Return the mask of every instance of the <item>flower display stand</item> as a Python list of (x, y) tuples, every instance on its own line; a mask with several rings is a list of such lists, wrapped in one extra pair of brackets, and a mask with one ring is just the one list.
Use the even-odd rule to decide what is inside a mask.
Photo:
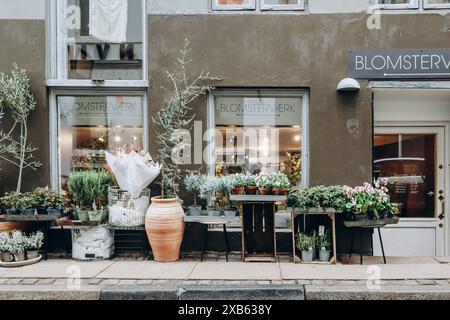
[(336, 234), (336, 215), (340, 213), (332, 209), (324, 210), (320, 208), (304, 211), (295, 211), (291, 213), (292, 238), (293, 258), (293, 263), (303, 263), (302, 258), (297, 254), (296, 241), (295, 236), (298, 231), (296, 227), (298, 227), (297, 218), (303, 215), (305, 220), (307, 215), (316, 215), (325, 216), (329, 217), (331, 223), (332, 237), (332, 254), (331, 258), (329, 262), (322, 262), (314, 261), (309, 263), (316, 264), (337, 264)]
[(231, 195), (229, 200), (240, 204), (240, 215), (242, 227), (242, 260), (245, 262), (277, 262), (276, 242), (275, 221), (275, 215), (276, 211), (275, 204), (278, 202), (283, 202), (287, 201), (287, 196), (259, 195)]
[[(362, 247), (363, 229), (372, 229), (372, 236), (374, 230), (377, 229), (380, 241), (384, 264), (387, 263), (386, 259), (385, 252), (380, 229), (387, 225), (391, 225), (398, 224), (399, 218), (395, 216), (391, 218), (373, 220), (351, 221), (344, 221), (344, 225), (348, 228), (352, 228), (352, 235), (350, 251), (349, 257), (351, 257), (353, 253), (353, 249), (355, 236), (357, 230), (359, 230), (360, 246), (360, 264), (363, 265), (363, 254)], [(373, 251), (373, 238), (372, 240), (372, 253)]]
[(40, 215), (36, 214), (34, 215), (5, 215), (2, 221), (9, 222), (33, 223), (40, 225), (40, 228), (44, 234), (44, 243), (43, 247), (44, 255), (44, 259), (47, 260), (49, 249), (49, 236), (50, 226), (56, 222), (59, 216), (53, 215)]

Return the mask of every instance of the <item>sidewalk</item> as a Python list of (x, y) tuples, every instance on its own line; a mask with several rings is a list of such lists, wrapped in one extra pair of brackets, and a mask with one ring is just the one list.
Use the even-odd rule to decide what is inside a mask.
[[(366, 265), (349, 264), (327, 265), (309, 265), (295, 264), (282, 260), (278, 263), (242, 263), (237, 261), (240, 255), (233, 255), (229, 263), (224, 262), (219, 255), (209, 255), (207, 261), (201, 262), (194, 259), (185, 259), (179, 262), (163, 264), (152, 261), (111, 261), (79, 262), (67, 259), (42, 261), (36, 265), (12, 269), (0, 268), (0, 299), (162, 299), (261, 299), (274, 298), (303, 300), (326, 299), (450, 299), (450, 258), (388, 258), (388, 265), (380, 264), (381, 259), (376, 257), (365, 257)], [(378, 287), (367, 286), (369, 277), (376, 277), (379, 273), (381, 282)], [(348, 259), (343, 259), (343, 263), (349, 263)]]

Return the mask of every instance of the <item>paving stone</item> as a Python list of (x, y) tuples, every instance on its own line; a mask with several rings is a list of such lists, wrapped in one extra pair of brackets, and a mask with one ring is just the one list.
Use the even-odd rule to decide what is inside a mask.
[(447, 280), (433, 280), (437, 283), (436, 284), (444, 286), (444, 285), (447, 286), (448, 284)]
[(120, 280), (118, 283), (118, 285), (134, 285), (136, 284), (136, 280)]
[(350, 280), (346, 280), (342, 281), (339, 281), (338, 284), (341, 285), (356, 285), (357, 283), (356, 281)]
[(257, 284), (262, 285), (266, 285), (270, 284), (270, 281), (257, 281)]
[(420, 279), (416, 281), (418, 282), (417, 283), (420, 285), (436, 285), (436, 282), (433, 280)]
[(187, 280), (188, 281), (183, 281), (183, 283), (181, 284), (189, 286), (194, 285), (198, 284), (197, 283), (197, 281)]
[(22, 285), (31, 285), (35, 284), (38, 280), (39, 279), (30, 278), (28, 279), (24, 279), (19, 283)]
[(201, 280), (203, 281), (199, 281), (198, 280), (197, 285), (202, 286), (210, 286), (212, 283), (212, 281), (208, 280)]
[(282, 283), (284, 285), (294, 285), (298, 283), (294, 280), (283, 280)]
[(53, 283), (54, 286), (67, 286), (68, 282), (68, 279), (56, 279)]
[(99, 284), (104, 285), (116, 285), (120, 282), (119, 281), (118, 279), (104, 279), (106, 280), (101, 280), (103, 281)]
[(9, 280), (7, 278), (0, 278), (0, 285), (4, 284)]
[(155, 285), (160, 286), (165, 285), (170, 281), (166, 280), (154, 280), (152, 284)]
[(95, 279), (90, 279), (86, 280), (86, 284), (89, 285), (99, 285), (101, 283), (102, 279), (94, 278)]
[(39, 279), (36, 284), (39, 285), (49, 285), (54, 283), (55, 279), (51, 278), (46, 278), (48, 279), (43, 278), (45, 279)]
[(302, 285), (309, 285), (311, 284), (311, 280), (297, 280), (297, 284)]
[(137, 280), (136, 283), (136, 285), (151, 285), (153, 282), (153, 280)]
[(317, 286), (321, 285), (325, 285), (327, 284), (325, 280), (311, 280), (311, 284), (314, 285), (319, 285)]
[(274, 285), (282, 285), (283, 283), (283, 281), (279, 280), (275, 280), (271, 281), (271, 284)]
[(17, 285), (23, 280), (21, 279), (8, 279), (5, 284), (8, 285)]

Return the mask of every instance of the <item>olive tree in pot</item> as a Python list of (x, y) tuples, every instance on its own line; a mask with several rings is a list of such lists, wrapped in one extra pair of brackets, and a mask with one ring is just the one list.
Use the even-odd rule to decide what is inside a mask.
[(200, 216), (202, 212), (202, 207), (201, 205), (197, 205), (197, 197), (200, 193), (201, 188), (203, 184), (204, 184), (206, 180), (206, 176), (198, 174), (195, 174), (192, 172), (184, 178), (184, 183), (187, 191), (193, 193), (193, 203), (194, 204), (189, 207), (189, 215), (194, 216)]
[(191, 128), (191, 124), (195, 117), (191, 103), (213, 88), (207, 84), (220, 79), (212, 78), (203, 71), (195, 78), (191, 78), (188, 72), (188, 66), (191, 61), (189, 57), (191, 50), (189, 41), (185, 40), (185, 44), (176, 60), (174, 72), (167, 72), (167, 76), (171, 86), (171, 90), (167, 89), (168, 95), (162, 108), (152, 120), (160, 127), (156, 136), (159, 145), (158, 154), (161, 167), (161, 196), (152, 198), (152, 202), (147, 212), (145, 226), (155, 261), (169, 262), (178, 260), (185, 227), (184, 222), (184, 212), (178, 197), (179, 182), (182, 177), (181, 165), (185, 165), (184, 152), (187, 146), (182, 140)]

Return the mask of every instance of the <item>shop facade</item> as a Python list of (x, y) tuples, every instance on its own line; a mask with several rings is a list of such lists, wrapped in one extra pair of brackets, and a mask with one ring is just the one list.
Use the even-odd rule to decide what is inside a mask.
[[(392, 194), (401, 205), (401, 224), (384, 230), (387, 253), (394, 256), (449, 255), (450, 251), (446, 212), (450, 188), (448, 175), (450, 110), (446, 66), (449, 19), (446, 2), (408, 1), (393, 5), (381, 3), (379, 11), (367, 13), (371, 1), (294, 1), (284, 4), (274, 1), (244, 1), (228, 4), (224, 1), (117, 1), (114, 24), (106, 21), (94, 27), (89, 21), (101, 21), (98, 8), (88, 1), (43, 1), (36, 1), (34, 11), (27, 9), (26, 1), (19, 1), (2, 16), (0, 40), (8, 44), (0, 60), (0, 68), (6, 72), (16, 62), (28, 69), (38, 103), (32, 122), (32, 142), (40, 147), (36, 157), (46, 165), (36, 173), (28, 173), (24, 184), (28, 186), (50, 185), (54, 188), (64, 187), (68, 173), (75, 168), (101, 166), (105, 160), (99, 150), (122, 151), (145, 149), (156, 155), (157, 146), (152, 116), (163, 106), (167, 82), (166, 71), (172, 69), (178, 51), (188, 38), (192, 47), (190, 68), (195, 72), (204, 70), (221, 79), (209, 95), (195, 102), (196, 119), (202, 128), (191, 135), (200, 135), (205, 156), (186, 168), (217, 174), (233, 172), (237, 164), (254, 173), (280, 170), (289, 172), (298, 185), (358, 185), (377, 176), (393, 177)], [(430, 60), (428, 68), (439, 66), (444, 70), (442, 75), (424, 74), (386, 75), (381, 78), (372, 74), (352, 73), (356, 63), (354, 51), (370, 49), (373, 57), (387, 50), (405, 50), (405, 54), (417, 54), (416, 49), (438, 49), (434, 54), (442, 57), (442, 61)], [(338, 82), (350, 76), (357, 79), (361, 87), (358, 92), (342, 93), (336, 91)], [(230, 156), (226, 146), (239, 147), (240, 141), (254, 141), (241, 128), (253, 129), (257, 142), (253, 153), (251, 143)], [(14, 171), (2, 163), (2, 193), (12, 189)], [(338, 230), (338, 250), (344, 253), (349, 248), (349, 233), (342, 225)], [(371, 19), (379, 19), (379, 28), (369, 28)], [(272, 154), (274, 140), (279, 142), (277, 154)], [(209, 128), (224, 134), (205, 135)], [(195, 231), (186, 234), (195, 239)], [(375, 253), (379, 251), (375, 237)]]

